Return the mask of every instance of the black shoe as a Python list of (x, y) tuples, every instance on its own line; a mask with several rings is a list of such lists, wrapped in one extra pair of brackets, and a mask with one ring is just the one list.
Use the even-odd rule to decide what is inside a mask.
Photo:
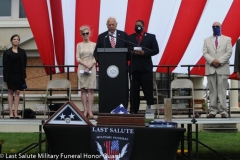
[(227, 118), (229, 117), (225, 114), (221, 114), (221, 118)]
[(215, 118), (216, 115), (212, 114), (208, 114), (207, 117), (208, 118)]

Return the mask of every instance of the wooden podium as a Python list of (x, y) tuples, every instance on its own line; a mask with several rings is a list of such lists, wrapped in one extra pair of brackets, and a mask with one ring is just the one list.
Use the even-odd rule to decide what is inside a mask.
[(99, 113), (109, 113), (115, 108), (121, 104), (127, 109), (128, 105), (128, 91), (129, 93), (128, 84), (128, 76), (127, 59), (128, 49), (126, 48), (99, 48), (97, 49), (99, 64)]
[(99, 113), (98, 116), (97, 125), (100, 126), (130, 126), (141, 127), (145, 127), (145, 114), (113, 114), (103, 113)]

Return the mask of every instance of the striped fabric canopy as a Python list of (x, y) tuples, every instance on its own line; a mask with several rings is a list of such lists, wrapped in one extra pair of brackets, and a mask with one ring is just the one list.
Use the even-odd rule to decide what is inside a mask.
[[(117, 29), (125, 31), (129, 34), (134, 32), (135, 21), (141, 18), (145, 23), (145, 31), (156, 35), (160, 50), (159, 54), (152, 58), (154, 65), (179, 65), (175, 68), (171, 68), (171, 72), (178, 73), (187, 73), (187, 68), (179, 67), (182, 65), (189, 65), (204, 64), (205, 61), (202, 55), (202, 51), (204, 39), (212, 35), (212, 24), (217, 21), (222, 23), (222, 33), (232, 38), (233, 47), (240, 35), (240, 0), (33, 0), (23, 0), (24, 8), (44, 65), (72, 65), (76, 64), (75, 55), (75, 45), (82, 40), (79, 29), (83, 25), (88, 25), (91, 29), (91, 41), (96, 42), (99, 34), (107, 30), (106, 21), (110, 16), (115, 17), (118, 23)], [(204, 67), (191, 68), (191, 74), (204, 75), (205, 70)], [(153, 68), (157, 72), (166, 72), (167, 68)], [(233, 64), (235, 52), (233, 48), (233, 53), (229, 63)], [(65, 72), (60, 67), (60, 72)], [(76, 71), (73, 67), (70, 71)], [(231, 73), (234, 67), (231, 67)]]

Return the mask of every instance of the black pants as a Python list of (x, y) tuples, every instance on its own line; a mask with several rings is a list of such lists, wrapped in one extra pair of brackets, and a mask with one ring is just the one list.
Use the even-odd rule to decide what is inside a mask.
[(144, 94), (145, 100), (146, 98), (147, 105), (153, 105), (154, 101), (153, 96), (153, 73), (151, 72), (146, 72), (148, 73), (142, 72), (133, 72), (132, 75), (132, 79), (130, 91), (130, 112), (133, 113), (137, 113), (139, 109), (140, 99), (140, 87), (142, 87), (142, 90)]

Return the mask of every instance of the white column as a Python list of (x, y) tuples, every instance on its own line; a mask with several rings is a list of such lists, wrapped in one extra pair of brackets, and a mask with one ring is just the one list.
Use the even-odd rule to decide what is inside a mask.
[[(231, 90), (230, 93), (230, 104), (231, 110), (239, 109), (238, 104), (238, 90)], [(238, 81), (236, 80), (230, 80), (230, 88), (239, 88), (238, 85)]]

